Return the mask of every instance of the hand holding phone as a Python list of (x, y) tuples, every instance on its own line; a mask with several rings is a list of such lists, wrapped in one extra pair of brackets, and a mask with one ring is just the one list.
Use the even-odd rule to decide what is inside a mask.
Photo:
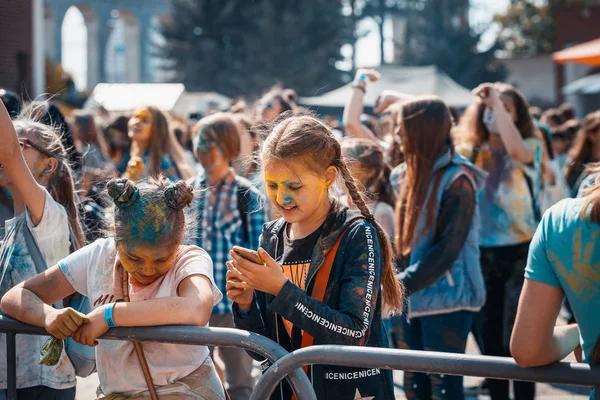
[(238, 246), (234, 246), (232, 250), (238, 255), (243, 258), (256, 264), (259, 264), (264, 265), (265, 263), (264, 261), (257, 251), (252, 250), (248, 249)]

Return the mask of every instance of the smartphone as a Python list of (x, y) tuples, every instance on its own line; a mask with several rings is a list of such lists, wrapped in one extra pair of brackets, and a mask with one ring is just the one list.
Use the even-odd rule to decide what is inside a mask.
[(264, 261), (257, 251), (252, 250), (248, 249), (238, 246), (234, 246), (232, 250), (239, 256), (256, 264), (264, 264)]

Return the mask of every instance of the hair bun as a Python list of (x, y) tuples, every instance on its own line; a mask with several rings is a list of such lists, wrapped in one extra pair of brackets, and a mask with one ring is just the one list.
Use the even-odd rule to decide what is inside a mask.
[(190, 205), (193, 200), (194, 196), (194, 191), (193, 187), (181, 179), (167, 188), (164, 193), (165, 197), (166, 203), (170, 208), (177, 210), (181, 210)]
[(106, 185), (108, 193), (113, 200), (116, 206), (122, 209), (126, 208), (133, 204), (139, 197), (139, 190), (132, 181), (126, 178), (111, 179)]

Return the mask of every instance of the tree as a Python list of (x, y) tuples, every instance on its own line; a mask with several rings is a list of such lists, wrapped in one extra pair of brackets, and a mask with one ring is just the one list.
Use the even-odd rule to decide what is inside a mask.
[(546, 0), (541, 2), (536, 0), (513, 0), (505, 12), (494, 17), (500, 28), (498, 36), (498, 45), (508, 56), (532, 56), (552, 52), (553, 18), (554, 12), (561, 8), (576, 6), (584, 6), (593, 4), (595, 0)]
[(399, 61), (404, 65), (435, 65), (456, 81), (464, 86), (471, 88), (485, 81), (495, 81), (502, 80), (506, 74), (504, 67), (496, 60), (495, 53), (498, 49), (496, 45), (485, 51), (480, 51), (477, 47), (480, 41), (481, 35), (475, 32), (470, 26), (466, 17), (469, 5), (468, 1), (421, 0), (420, 6), (409, 10), (405, 10), (408, 21), (406, 40), (403, 44), (403, 60)]
[(343, 45), (352, 41), (352, 20), (342, 14), (341, 0), (255, 0), (251, 2), (246, 0), (172, 0), (172, 12), (170, 18), (161, 25), (161, 32), (165, 39), (165, 44), (161, 49), (161, 55), (168, 60), (165, 67), (173, 72), (176, 80), (181, 81), (192, 90), (217, 91), (230, 96), (242, 95), (255, 95), (278, 82), (296, 89), (300, 94), (311, 95), (324, 87), (335, 88), (344, 83), (344, 73), (336, 68), (336, 63), (343, 59), (340, 50)]

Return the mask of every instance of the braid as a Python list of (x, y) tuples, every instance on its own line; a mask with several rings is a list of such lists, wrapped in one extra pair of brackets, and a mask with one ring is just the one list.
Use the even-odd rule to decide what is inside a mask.
[(395, 269), (393, 265), (393, 253), (390, 241), (382, 227), (377, 222), (367, 206), (365, 200), (358, 190), (354, 180), (343, 159), (339, 156), (337, 165), (349, 195), (352, 201), (360, 211), (367, 221), (375, 227), (384, 256), (384, 273), (382, 278), (383, 294), (384, 303), (393, 311), (401, 312), (402, 308), (403, 289), (395, 274)]

